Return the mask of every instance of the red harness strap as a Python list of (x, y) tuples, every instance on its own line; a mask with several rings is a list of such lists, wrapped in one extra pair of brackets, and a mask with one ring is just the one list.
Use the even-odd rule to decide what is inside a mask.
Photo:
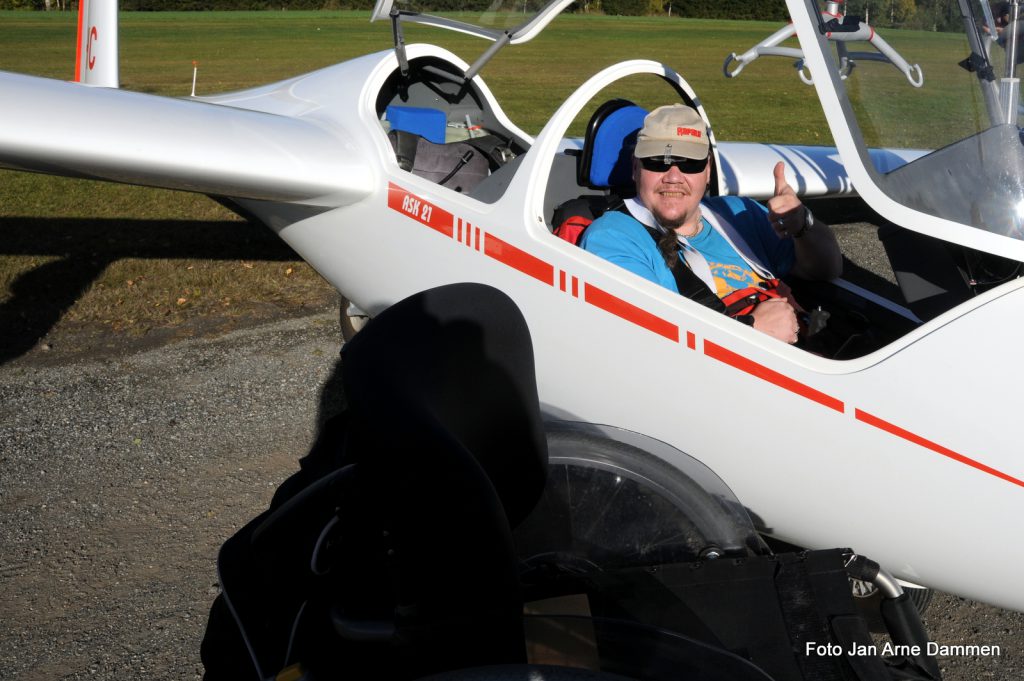
[(781, 282), (776, 278), (762, 281), (759, 285), (736, 290), (721, 299), (726, 307), (726, 314), (731, 317), (736, 317), (740, 315), (750, 314), (757, 305), (769, 299), (783, 297), (778, 289)]

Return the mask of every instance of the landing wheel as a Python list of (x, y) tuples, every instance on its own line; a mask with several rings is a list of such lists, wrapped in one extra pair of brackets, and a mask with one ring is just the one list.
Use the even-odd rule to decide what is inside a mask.
[(346, 342), (352, 339), (358, 331), (362, 329), (369, 319), (369, 316), (343, 296), (340, 299), (340, 317), (339, 321), (342, 338)]
[[(881, 616), (880, 609), (882, 598), (878, 589), (871, 583), (851, 578), (851, 589), (855, 604), (864, 616), (872, 633), (885, 633), (887, 630)], [(904, 590), (908, 595), (910, 600), (916, 607), (919, 614), (923, 616), (933, 597), (934, 593), (931, 589), (908, 587), (904, 586)]]
[(528, 568), (547, 561), (560, 564), (561, 569), (577, 573), (583, 565), (599, 569), (682, 562), (725, 556), (744, 556), (760, 552), (762, 544), (743, 508), (721, 482), (722, 490), (708, 487), (707, 470), (684, 470), (689, 465), (701, 465), (664, 443), (614, 429), (599, 434), (568, 423), (548, 427), (549, 469), (547, 490), (529, 518), (516, 529), (516, 543), (521, 558)]

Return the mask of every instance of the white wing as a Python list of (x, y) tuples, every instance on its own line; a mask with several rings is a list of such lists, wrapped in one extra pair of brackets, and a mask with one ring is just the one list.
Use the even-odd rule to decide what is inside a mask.
[[(739, 195), (761, 200), (772, 198), (774, 191), (773, 167), (781, 160), (787, 164), (787, 177), (799, 196), (808, 198), (850, 195), (857, 195), (835, 147), (735, 142), (718, 142), (717, 147), (726, 193), (733, 195)], [(871, 149), (869, 153), (879, 172), (888, 172), (926, 154), (924, 150), (894, 149)]]
[[(0, 72), (0, 89), (6, 106), (0, 108), (0, 167), (153, 186), (237, 198), (295, 202), (328, 207), (350, 204), (369, 194), (374, 176), (354, 142), (353, 133), (335, 121), (279, 115), (194, 100), (170, 98)], [(81, 124), (69, 126), (69, 113)]]

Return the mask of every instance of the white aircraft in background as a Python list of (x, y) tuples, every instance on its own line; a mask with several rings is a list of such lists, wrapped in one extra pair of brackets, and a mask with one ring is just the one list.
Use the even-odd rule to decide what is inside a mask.
[[(872, 99), (868, 66), (847, 81), (816, 0), (787, 0), (800, 48), (838, 147), (714, 143), (717, 192), (765, 198), (774, 190), (771, 168), (781, 159), (801, 196), (858, 195), (894, 225), (888, 246), (906, 299), (889, 300), (840, 280), (814, 288), (809, 295), (852, 323), (846, 344), (831, 358), (785, 345), (626, 272), (551, 235), (555, 208), (572, 198), (605, 196), (611, 190), (578, 170), (592, 149), (566, 132), (588, 105), (611, 99), (622, 82), (644, 77), (663, 86), (663, 102), (689, 102), (708, 120), (697, 94), (671, 65), (635, 59), (605, 68), (578, 86), (534, 138), (510, 121), (478, 72), (498, 48), (531, 40), (571, 1), (555, 0), (515, 30), (497, 31), (378, 5), (374, 17), (395, 22), (395, 47), (280, 82), (220, 96), (176, 99), (118, 90), (116, 72), (104, 71), (104, 24), (83, 21), (84, 85), (0, 72), (0, 163), (2, 167), (205, 193), (271, 228), (360, 309), (373, 316), (415, 292), (452, 282), (483, 282), (507, 292), (523, 312), (532, 333), (541, 403), (548, 418), (620, 428), (671, 445), (657, 454), (681, 471), (693, 459), (733, 491), (765, 534), (804, 547), (854, 546), (904, 580), (1024, 611), (1020, 572), (1024, 545), (1014, 540), (1014, 518), (1024, 514), (1024, 467), (1013, 364), (1024, 305), (1018, 262), (1024, 261), (1024, 156), (1016, 116), (1019, 87), (1013, 59), (1002, 65), (987, 57), (979, 29), (982, 3), (961, 1), (967, 38), (936, 33), (932, 39), (949, 45), (948, 62), (928, 63), (929, 83)], [(434, 44), (405, 45), (400, 28), (411, 20), (483, 36), (495, 45), (472, 65)], [(396, 150), (393, 131), (462, 151), (442, 170), (425, 168)], [(88, 134), (59, 122), (68, 110), (91, 122)], [(467, 152), (486, 161), (475, 178), (460, 172)]]

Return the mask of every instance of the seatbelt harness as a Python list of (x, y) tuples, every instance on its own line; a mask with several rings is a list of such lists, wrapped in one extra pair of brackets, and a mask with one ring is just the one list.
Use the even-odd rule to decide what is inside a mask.
[[(727, 305), (707, 285), (707, 284), (686, 265), (681, 252), (680, 257), (676, 258), (675, 263), (670, 269), (676, 282), (677, 288), (680, 294), (705, 306), (723, 313), (727, 313)], [(643, 225), (653, 240), (657, 244), (661, 235), (656, 228)], [(679, 246), (680, 252), (683, 247)]]
[[(780, 282), (772, 273), (745, 253), (749, 248), (736, 231), (725, 227), (726, 223), (705, 206), (704, 220), (717, 231), (763, 280), (759, 285), (736, 290), (721, 299), (706, 281), (711, 278), (710, 269), (702, 255), (680, 236), (677, 242), (679, 256), (670, 269), (680, 294), (694, 301), (734, 318), (750, 314), (757, 305), (769, 299), (781, 297), (777, 290)], [(631, 198), (612, 208), (630, 215), (644, 226), (657, 245), (665, 229), (658, 226), (652, 215), (639, 201)], [(707, 270), (704, 277), (699, 276), (693, 269), (702, 265), (702, 270)], [(737, 247), (736, 242), (742, 243), (742, 248)]]

